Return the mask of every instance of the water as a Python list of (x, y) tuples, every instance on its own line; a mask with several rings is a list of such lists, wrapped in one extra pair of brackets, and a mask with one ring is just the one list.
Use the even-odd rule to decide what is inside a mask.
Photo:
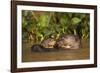
[(30, 49), (32, 45), (32, 43), (23, 43), (22, 54), (22, 62), (28, 62), (43, 61), (55, 61), (60, 60), (58, 61), (63, 60), (76, 60), (89, 59), (89, 42), (87, 40), (83, 40), (82, 43), (82, 48), (75, 50), (65, 50), (50, 52), (45, 52), (39, 53), (35, 52), (31, 52), (31, 49)]

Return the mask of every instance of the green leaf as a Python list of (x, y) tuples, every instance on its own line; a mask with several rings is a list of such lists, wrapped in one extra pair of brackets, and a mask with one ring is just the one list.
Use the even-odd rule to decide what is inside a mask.
[(68, 15), (71, 19), (72, 17), (72, 13), (68, 13)]
[(47, 27), (48, 25), (49, 15), (44, 14), (39, 17), (39, 21), (37, 22), (39, 22), (39, 26), (42, 27)]
[(22, 26), (23, 28), (27, 26), (27, 22), (26, 22), (25, 18), (22, 18)]
[(77, 24), (82, 21), (80, 20), (82, 19), (80, 19), (76, 17), (72, 18), (71, 22), (72, 20), (72, 24)]
[(86, 14), (81, 14), (80, 17), (82, 19), (86, 17)]

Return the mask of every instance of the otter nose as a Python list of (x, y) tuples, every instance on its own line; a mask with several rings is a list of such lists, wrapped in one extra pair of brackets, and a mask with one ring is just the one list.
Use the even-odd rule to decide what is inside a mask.
[(71, 46), (69, 45), (67, 45), (66, 48), (71, 48)]

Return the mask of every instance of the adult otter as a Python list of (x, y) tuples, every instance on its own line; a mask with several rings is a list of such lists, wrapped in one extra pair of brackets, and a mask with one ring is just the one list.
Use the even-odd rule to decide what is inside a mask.
[(76, 35), (64, 35), (62, 36), (56, 41), (55, 48), (64, 49), (77, 49), (81, 48), (81, 42), (80, 38)]

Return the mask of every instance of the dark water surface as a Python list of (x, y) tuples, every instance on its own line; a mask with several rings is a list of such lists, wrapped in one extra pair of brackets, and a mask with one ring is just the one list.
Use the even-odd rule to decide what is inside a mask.
[(32, 43), (23, 43), (22, 52), (22, 62), (26, 62), (41, 61), (50, 61), (65, 60), (76, 60), (89, 59), (89, 42), (85, 40), (86, 41), (82, 41), (82, 48), (75, 50), (64, 50), (52, 52), (43, 52), (39, 53), (35, 52), (31, 52), (31, 49)]

